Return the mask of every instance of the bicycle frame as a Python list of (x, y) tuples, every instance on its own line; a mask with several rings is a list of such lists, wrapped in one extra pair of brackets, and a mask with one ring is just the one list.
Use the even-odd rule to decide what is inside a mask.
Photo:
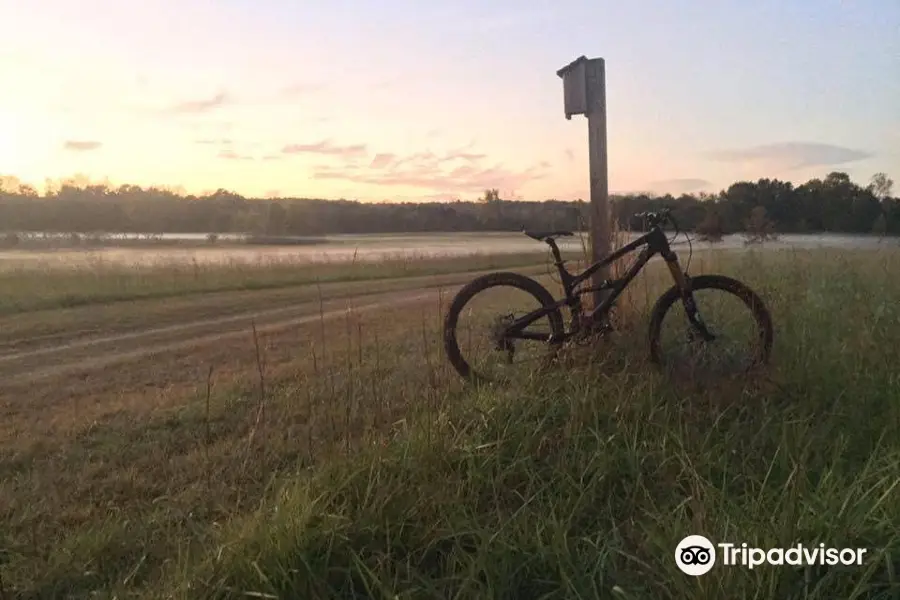
[[(676, 254), (671, 249), (668, 240), (662, 228), (655, 224), (650, 231), (590, 266), (579, 274), (573, 275), (566, 269), (557, 245), (551, 237), (546, 240), (551, 249), (566, 296), (552, 305), (535, 310), (511, 322), (505, 330), (506, 338), (524, 339), (548, 342), (564, 342), (581, 332), (581, 317), (583, 313), (580, 296), (596, 291), (611, 291), (604, 300), (587, 315), (589, 323), (595, 324), (605, 317), (623, 291), (639, 273), (651, 258), (658, 254), (663, 257), (676, 284), (681, 291), (690, 321), (699, 328), (704, 337), (710, 335), (697, 316), (689, 286), (689, 279), (681, 269)], [(560, 340), (553, 340), (552, 336), (521, 331), (530, 324), (564, 306), (570, 307), (572, 322), (569, 331), (565, 332)], [(644, 246), (633, 264), (622, 277), (613, 280), (607, 279), (599, 286), (576, 289), (599, 270)]]

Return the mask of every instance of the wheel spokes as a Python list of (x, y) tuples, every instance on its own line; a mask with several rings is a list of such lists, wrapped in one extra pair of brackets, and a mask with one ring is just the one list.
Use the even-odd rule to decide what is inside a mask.
[(525, 365), (546, 357), (549, 347), (545, 340), (517, 338), (516, 333), (541, 336), (547, 340), (553, 331), (547, 314), (522, 327), (515, 325), (511, 334), (510, 327), (517, 321), (543, 307), (533, 296), (519, 289), (508, 286), (499, 286), (481, 291), (467, 303), (457, 326), (459, 331), (465, 331), (465, 335), (457, 338), (467, 341), (459, 347), (463, 357), (479, 378), (495, 381), (507, 381), (526, 378), (535, 370)]
[[(696, 313), (690, 319), (681, 303), (675, 304), (663, 320), (660, 338), (661, 350), (670, 369), (680, 374), (695, 376), (700, 374), (728, 376), (744, 372), (754, 365), (759, 354), (759, 330), (753, 314), (738, 296), (719, 289), (694, 290)], [(676, 330), (673, 335), (666, 330)]]

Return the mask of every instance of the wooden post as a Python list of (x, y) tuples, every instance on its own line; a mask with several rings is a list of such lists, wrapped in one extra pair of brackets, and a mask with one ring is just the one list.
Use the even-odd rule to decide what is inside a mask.
[[(568, 120), (574, 114), (584, 114), (588, 121), (589, 172), (590, 181), (590, 225), (591, 259), (595, 262), (607, 256), (611, 249), (610, 215), (609, 208), (605, 76), (605, 62), (603, 58), (588, 59), (583, 55), (556, 73), (563, 79), (564, 87), (565, 115)], [(609, 276), (609, 268), (597, 270), (592, 279), (593, 287), (599, 287)], [(601, 303), (604, 295), (601, 291), (593, 291), (593, 305), (597, 306)]]
[[(587, 110), (591, 217), (590, 221), (592, 258), (595, 262), (609, 255), (611, 247), (610, 217), (608, 191), (608, 168), (605, 75), (605, 66), (603, 58), (590, 60), (586, 66), (586, 82), (588, 105)], [(609, 268), (599, 269), (593, 277), (592, 284), (598, 286), (609, 277)], [(593, 306), (599, 306), (603, 299), (603, 292), (593, 291)]]

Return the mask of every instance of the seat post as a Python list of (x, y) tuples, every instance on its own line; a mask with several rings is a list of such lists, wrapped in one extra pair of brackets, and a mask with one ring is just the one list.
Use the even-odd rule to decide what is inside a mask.
[(555, 261), (556, 266), (562, 266), (563, 264), (560, 251), (558, 247), (554, 238), (550, 237), (545, 240), (550, 247)]

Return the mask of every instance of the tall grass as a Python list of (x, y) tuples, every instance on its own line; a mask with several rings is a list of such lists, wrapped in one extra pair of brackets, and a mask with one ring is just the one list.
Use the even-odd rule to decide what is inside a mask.
[[(8, 593), (21, 596), (247, 598), (891, 598), (898, 594), (900, 435), (900, 351), (894, 341), (900, 333), (896, 252), (756, 252), (694, 255), (692, 271), (733, 274), (755, 288), (770, 306), (777, 330), (774, 364), (764, 379), (724, 381), (705, 389), (678, 387), (646, 365), (643, 330), (622, 333), (568, 368), (503, 389), (466, 390), (448, 370), (438, 342), (442, 304), (417, 310), (401, 309), (367, 319), (355, 313), (304, 334), (305, 359), (280, 373), (266, 368), (265, 346), (248, 337), (252, 379), (230, 391), (199, 381), (197, 396), (176, 410), (140, 422), (122, 416), (84, 428), (83, 434), (49, 447), (16, 452), (11, 441), (0, 457), (0, 512), (11, 525), (0, 534), (6, 553), (0, 572)], [(802, 544), (869, 548), (863, 567), (717, 567), (699, 579), (686, 576), (675, 568), (674, 547), (687, 534), (762, 547)], [(636, 316), (668, 283), (657, 263), (636, 286)]]
[(540, 253), (502, 255), (477, 254), (464, 257), (389, 256), (379, 261), (338, 261), (314, 263), (293, 257), (271, 257), (254, 260), (230, 260), (218, 262), (171, 262), (131, 265), (99, 258), (78, 264), (55, 263), (21, 264), (0, 269), (0, 315), (128, 300), (171, 297), (222, 291), (271, 289), (320, 282), (358, 281), (517, 267), (544, 263), (547, 259)]

